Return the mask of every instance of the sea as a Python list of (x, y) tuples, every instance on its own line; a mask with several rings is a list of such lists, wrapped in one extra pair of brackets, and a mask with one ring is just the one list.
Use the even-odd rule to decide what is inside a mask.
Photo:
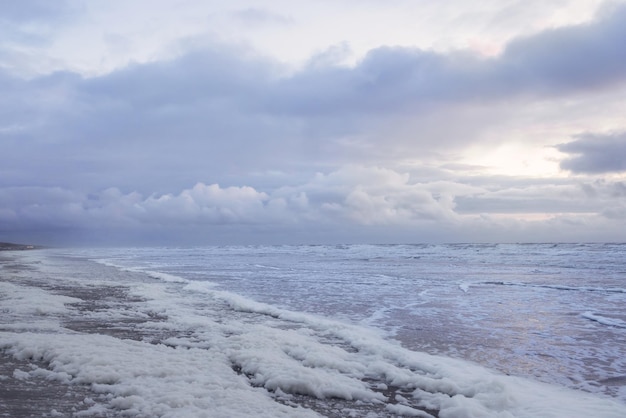
[(312, 245), (57, 249), (8, 252), (0, 265), (0, 351), (17, 363), (13, 371), (0, 372), (0, 380), (36, 385), (44, 381), (82, 390), (72, 410), (50, 407), (49, 416), (214, 417), (512, 417), (626, 417), (626, 244), (549, 244), (351, 245)]

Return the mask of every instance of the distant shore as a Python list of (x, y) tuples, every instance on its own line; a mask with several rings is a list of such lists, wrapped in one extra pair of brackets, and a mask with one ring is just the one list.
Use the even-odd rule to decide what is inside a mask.
[(33, 249), (44, 248), (39, 246), (27, 244), (19, 244), (3, 242), (0, 242), (0, 251), (8, 251), (25, 250), (29, 250)]

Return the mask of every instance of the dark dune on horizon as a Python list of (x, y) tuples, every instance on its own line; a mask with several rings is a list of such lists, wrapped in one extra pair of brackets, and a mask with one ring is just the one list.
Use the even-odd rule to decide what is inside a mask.
[(24, 250), (43, 248), (40, 246), (29, 244), (20, 244), (5, 242), (0, 242), (0, 251)]

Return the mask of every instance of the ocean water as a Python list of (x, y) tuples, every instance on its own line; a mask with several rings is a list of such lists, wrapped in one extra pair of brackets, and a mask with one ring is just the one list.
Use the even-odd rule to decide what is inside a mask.
[(25, 379), (45, 372), (58, 381), (87, 384), (94, 393), (80, 413), (84, 416), (173, 416), (320, 416), (521, 417), (626, 417), (626, 244), (459, 244), (445, 245), (246, 246), (186, 248), (125, 248), (34, 251), (18, 255), (24, 269), (4, 265), (0, 300), (4, 315), (0, 346), (13, 357), (44, 362), (21, 373)]

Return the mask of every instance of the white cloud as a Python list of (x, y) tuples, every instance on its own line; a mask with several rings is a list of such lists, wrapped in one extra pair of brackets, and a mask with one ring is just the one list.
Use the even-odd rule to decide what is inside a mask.
[(192, 189), (183, 190), (179, 195), (165, 195), (157, 197), (150, 197), (141, 203), (141, 207), (146, 210), (146, 217), (142, 216), (140, 220), (153, 220), (157, 222), (190, 223), (215, 223), (219, 224), (226, 223), (249, 223), (262, 222), (267, 219), (268, 210), (266, 204), (269, 196), (248, 186), (221, 188), (218, 184), (206, 185), (198, 182)]

